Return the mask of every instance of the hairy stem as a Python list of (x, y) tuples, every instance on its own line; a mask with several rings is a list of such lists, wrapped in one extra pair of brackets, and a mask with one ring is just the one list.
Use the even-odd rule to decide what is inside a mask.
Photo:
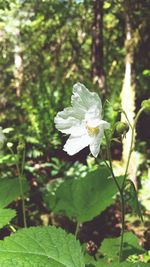
[(80, 225), (80, 223), (77, 223), (75, 231), (75, 235), (76, 239), (77, 239), (79, 231)]
[(22, 203), (22, 207), (23, 219), (23, 223), (25, 228), (27, 227), (26, 218), (25, 206), (25, 202), (23, 190), (22, 177), (23, 179), (23, 171), (25, 159), (25, 152), (23, 152), (23, 158), (22, 162), (21, 171), (20, 170), (19, 163), (18, 165), (18, 160), (15, 154), (11, 148), (9, 148), (9, 149), (11, 153), (15, 159), (15, 163), (18, 174), (18, 178), (19, 182), (20, 192)]
[(119, 262), (120, 262), (122, 261), (123, 247), (124, 231), (125, 229), (125, 205), (124, 198), (122, 190), (121, 191), (120, 197), (121, 199), (121, 226), (122, 224), (121, 231), (121, 239), (120, 243), (119, 256)]
[[(110, 140), (108, 138), (106, 133), (105, 132), (105, 136), (107, 147), (107, 156), (109, 161), (109, 168), (110, 170), (115, 183), (118, 189), (119, 193), (121, 193), (121, 189), (119, 184), (114, 174), (112, 163), (111, 155), (110, 148)], [(106, 164), (107, 165), (108, 167), (108, 164)]]
[(124, 115), (131, 129), (134, 127), (132, 126), (126, 113), (123, 109), (122, 112)]
[(122, 224), (121, 239), (120, 248), (119, 259), (120, 263), (122, 259), (123, 245), (124, 234), (125, 226), (125, 206), (123, 193), (124, 193), (125, 184), (128, 171), (130, 161), (133, 148), (134, 140), (134, 135), (137, 122), (140, 116), (144, 109), (142, 107), (138, 112), (136, 116), (132, 127), (131, 126), (132, 133), (131, 138), (131, 142), (129, 151), (128, 158), (125, 170), (125, 172), (121, 188), (121, 195), (120, 193), (121, 198), (121, 202), (122, 218)]
[(121, 203), (121, 226), (122, 224), (121, 231), (121, 239), (119, 253), (119, 261), (121, 261), (123, 248), (123, 241), (125, 225), (125, 205), (124, 200), (123, 191), (118, 182), (114, 174), (113, 169), (110, 148), (110, 142), (108, 138), (106, 132), (105, 135), (107, 147), (107, 154), (110, 166), (110, 171), (111, 169), (112, 176), (117, 187), (120, 195)]
[(134, 140), (134, 134), (137, 122), (140, 116), (144, 109), (142, 107), (138, 112), (135, 118), (133, 126), (131, 130), (132, 130), (131, 141), (129, 152), (128, 157), (127, 163), (126, 165), (124, 177), (122, 185), (122, 192), (124, 189), (124, 187), (128, 171), (130, 161), (133, 148)]

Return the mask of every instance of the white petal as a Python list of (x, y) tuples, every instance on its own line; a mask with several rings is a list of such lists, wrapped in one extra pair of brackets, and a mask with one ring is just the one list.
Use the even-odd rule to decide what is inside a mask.
[(63, 133), (67, 134), (71, 134), (72, 132), (71, 128), (77, 127), (77, 128), (81, 126), (81, 121), (78, 116), (74, 111), (72, 107), (68, 107), (70, 108), (66, 108), (62, 111), (57, 113), (57, 114), (54, 120), (56, 128)]
[(100, 149), (100, 140), (98, 143), (94, 145), (95, 144), (90, 145), (90, 150), (92, 155), (96, 158), (98, 156)]
[(91, 106), (92, 107), (95, 107), (96, 109), (98, 108), (101, 114), (102, 108), (102, 106), (100, 98), (97, 93), (94, 92), (90, 92), (84, 85), (80, 83), (76, 83), (73, 87), (73, 95), (71, 99), (72, 106), (79, 109), (84, 111), (84, 112), (89, 110)]
[(96, 118), (91, 119), (93, 118), (91, 118), (87, 120), (87, 125), (92, 128), (95, 128), (100, 126), (100, 124), (101, 120)]
[(64, 148), (63, 150), (67, 152), (69, 155), (73, 155), (77, 153), (81, 150), (86, 147), (90, 144), (90, 139), (88, 135), (87, 134), (79, 137), (76, 137), (70, 136), (65, 145), (64, 144)]
[(100, 130), (99, 134), (91, 137), (90, 146), (90, 150), (93, 156), (96, 157), (98, 156), (100, 149), (101, 142), (104, 134), (104, 130), (109, 128), (110, 126), (111, 125), (107, 122), (103, 120), (101, 120), (99, 124), (99, 132)]
[(100, 149), (100, 147), (102, 139), (104, 132), (102, 129), (101, 131), (97, 136), (93, 136), (91, 139), (90, 146), (90, 150), (92, 154), (95, 158), (98, 156)]
[(107, 122), (103, 120), (100, 120), (100, 125), (99, 123), (100, 127), (101, 130), (101, 128), (106, 129), (110, 128), (110, 123)]
[(95, 106), (91, 106), (93, 107), (90, 107), (88, 111), (86, 112), (85, 117), (85, 121), (90, 123), (91, 120), (93, 123), (93, 119), (94, 120), (100, 121), (101, 119), (102, 113), (101, 115), (101, 110)]

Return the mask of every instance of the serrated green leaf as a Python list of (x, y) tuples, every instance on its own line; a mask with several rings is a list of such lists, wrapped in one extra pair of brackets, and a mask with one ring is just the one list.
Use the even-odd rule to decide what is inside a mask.
[(33, 227), (26, 229), (19, 230), (17, 233), (13, 234), (9, 237), (5, 238), (5, 240), (0, 242), (0, 266), (7, 267), (53, 267), (84, 267), (84, 263), (83, 256), (81, 252), (81, 247), (79, 243), (72, 234), (67, 234), (63, 229), (57, 228), (53, 226), (49, 227)]
[(70, 179), (66, 180), (55, 190), (55, 194), (52, 195), (51, 192), (48, 192), (45, 199), (47, 203), (49, 208), (55, 213), (62, 213), (66, 214), (69, 218), (75, 218), (79, 223), (91, 220), (94, 217), (101, 213), (107, 207), (112, 204), (114, 200), (111, 198), (117, 193), (117, 189), (112, 178), (109, 169), (103, 166), (102, 166), (98, 169), (90, 173), (85, 177), (80, 178), (76, 179)]
[(0, 228), (1, 228), (9, 223), (13, 217), (14, 218), (16, 215), (16, 214), (15, 210), (9, 209), (1, 209), (0, 207)]
[[(129, 232), (124, 234), (123, 251), (123, 260), (127, 259), (128, 257), (129, 256), (135, 254), (137, 255), (143, 253), (143, 249), (139, 246), (138, 242), (138, 238), (132, 233)], [(106, 255), (106, 257), (114, 259), (114, 258), (118, 258), (119, 251), (120, 245), (120, 237), (116, 238), (111, 238), (105, 239), (102, 243), (100, 250), (102, 254)]]
[(133, 267), (131, 266), (136, 267), (149, 267), (149, 264), (140, 262), (138, 263), (139, 262), (134, 263), (130, 262), (124, 262), (120, 263), (116, 261), (117, 262), (114, 262), (110, 263), (112, 262), (106, 263), (108, 262), (103, 262), (99, 261), (99, 262), (92, 266), (88, 266), (87, 264), (87, 267), (110, 267), (108, 266), (113, 267)]
[[(4, 179), (0, 180), (0, 208), (6, 207), (9, 204), (13, 201), (17, 199), (16, 198), (20, 196), (20, 189), (19, 182), (18, 178), (14, 178), (12, 179)], [(28, 185), (26, 180), (23, 180), (23, 190), (25, 193), (28, 189)]]

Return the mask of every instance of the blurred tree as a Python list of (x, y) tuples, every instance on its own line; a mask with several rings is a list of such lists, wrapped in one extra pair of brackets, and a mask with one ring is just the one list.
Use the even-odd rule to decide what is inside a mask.
[[(139, 70), (139, 65), (140, 67), (139, 61), (137, 64), (137, 59), (141, 53), (140, 48), (141, 42), (143, 42), (142, 38), (141, 33), (145, 27), (145, 24), (147, 24), (147, 14), (143, 19), (139, 18), (145, 13), (147, 2), (139, 1), (137, 4), (137, 1), (124, 0), (123, 3), (125, 22), (126, 33), (125, 44), (125, 73), (123, 85), (121, 95), (121, 101), (122, 107), (125, 111), (128, 117), (131, 124), (132, 124), (136, 113), (136, 98), (139, 97), (139, 88), (142, 96), (143, 91), (147, 91), (146, 87), (142, 91), (138, 84), (138, 77), (142, 75)], [(138, 166), (137, 153), (133, 150), (129, 167), (129, 171), (130, 175), (136, 185), (136, 174)], [(123, 147), (122, 158), (125, 165), (127, 160), (131, 140), (131, 131), (130, 129), (123, 142)], [(122, 115), (122, 120), (125, 120), (124, 115)], [(136, 133), (135, 136), (136, 138)], [(135, 147), (135, 142), (134, 145)]]
[(93, 0), (93, 16), (92, 35), (92, 75), (94, 84), (98, 84), (98, 86), (102, 95), (106, 95), (106, 84), (104, 72), (103, 61), (103, 56), (104, 58), (103, 51), (103, 7), (104, 1), (102, 0)]
[[(132, 25), (133, 15), (134, 10), (130, 0), (124, 0), (123, 4), (124, 8), (125, 24), (126, 31), (125, 48), (125, 73), (122, 90), (121, 95), (121, 105), (123, 109), (126, 113), (131, 124), (132, 126), (134, 121), (135, 113), (135, 80), (133, 68), (134, 54), (135, 45), (134, 44), (133, 29)], [(126, 167), (131, 141), (131, 130), (130, 128), (127, 134), (126, 133), (126, 138), (123, 140), (123, 144), (122, 159)], [(137, 168), (136, 160), (134, 156), (134, 155), (133, 151), (132, 154), (129, 167), (129, 171), (130, 175), (135, 182), (135, 180)], [(123, 113), (122, 116), (122, 120), (126, 121), (126, 119)]]
[[(64, 0), (39, 0), (35, 1), (25, 0), (22, 1), (18, 0), (9, 1), (5, 0), (0, 2), (0, 71), (0, 117), (2, 126), (6, 127), (10, 126), (14, 127), (14, 140), (20, 132), (26, 136), (27, 146), (27, 152), (30, 157), (34, 156), (49, 155), (49, 151), (54, 150), (61, 146), (60, 137), (62, 137), (55, 129), (53, 120), (56, 113), (70, 103), (70, 98), (73, 84), (78, 81), (83, 82), (87, 87), (92, 88), (91, 69), (94, 76), (98, 78), (101, 85), (101, 94), (104, 86), (105, 96), (109, 99), (112, 104), (119, 100), (124, 68), (123, 70), (124, 51), (123, 42), (125, 38), (124, 34), (124, 21), (122, 1), (115, 0), (111, 1), (89, 0), (80, 1), (74, 0), (70, 1)], [(141, 1), (134, 2), (134, 12), (132, 22), (133, 34), (137, 33), (134, 40), (139, 39), (138, 35), (137, 25), (141, 25), (140, 31), (140, 40), (139, 45), (134, 46), (134, 54), (136, 53), (136, 60), (132, 65), (132, 69), (136, 67), (136, 80), (139, 88), (145, 88), (142, 90), (138, 90), (137, 95), (139, 99), (145, 96), (144, 92), (148, 92), (148, 78), (147, 73), (149, 61), (144, 55), (144, 50), (149, 54), (148, 45), (148, 28), (146, 20), (148, 21), (148, 16), (146, 12), (149, 0)], [(110, 121), (115, 122), (116, 116), (109, 107), (106, 114)], [(94, 89), (100, 88), (97, 78), (95, 79)], [(105, 77), (107, 81), (107, 93), (106, 88)], [(15, 82), (19, 82), (18, 86)]]

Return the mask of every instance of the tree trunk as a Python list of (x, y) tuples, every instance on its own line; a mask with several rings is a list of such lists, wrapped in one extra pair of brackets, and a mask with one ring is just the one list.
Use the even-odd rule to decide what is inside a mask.
[[(133, 125), (133, 123), (135, 115), (135, 83), (133, 67), (134, 55), (134, 42), (132, 26), (131, 22), (132, 20), (132, 13), (131, 15), (132, 9), (130, 4), (130, 0), (124, 0), (125, 23), (126, 27), (126, 32), (125, 49), (126, 53), (125, 58), (125, 73), (123, 85), (121, 95), (121, 104), (123, 109), (126, 113), (128, 117), (131, 124)], [(126, 165), (128, 157), (131, 141), (131, 128), (126, 135), (126, 137), (123, 141), (123, 147), (122, 156), (123, 164)], [(130, 176), (130, 180), (131, 178), (136, 185), (136, 178), (137, 164), (136, 153), (133, 151), (132, 153), (128, 172)], [(122, 113), (122, 121), (126, 121), (125, 117)]]
[(92, 74), (93, 82), (94, 84), (98, 84), (101, 94), (103, 95), (106, 93), (106, 89), (105, 78), (103, 67), (103, 6), (104, 0), (93, 0), (93, 16), (92, 35)]

